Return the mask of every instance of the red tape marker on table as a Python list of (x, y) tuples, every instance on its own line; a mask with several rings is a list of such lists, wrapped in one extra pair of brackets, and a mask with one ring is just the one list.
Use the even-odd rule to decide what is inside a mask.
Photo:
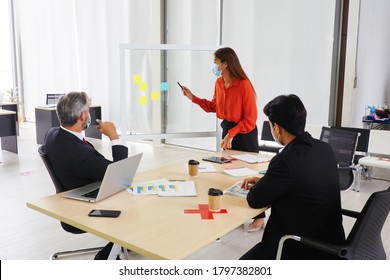
[(227, 214), (227, 210), (226, 209), (222, 209), (218, 212), (211, 212), (209, 209), (208, 204), (198, 204), (199, 208), (200, 209), (185, 209), (184, 212), (186, 214), (195, 214), (200, 213), (201, 217), (201, 219), (214, 219), (213, 214)]

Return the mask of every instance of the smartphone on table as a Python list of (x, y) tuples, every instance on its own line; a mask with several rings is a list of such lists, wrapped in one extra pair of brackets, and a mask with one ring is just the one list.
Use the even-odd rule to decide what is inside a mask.
[(121, 211), (117, 210), (111, 210), (93, 209), (88, 215), (88, 216), (93, 217), (107, 217), (114, 218), (118, 217), (121, 213)]

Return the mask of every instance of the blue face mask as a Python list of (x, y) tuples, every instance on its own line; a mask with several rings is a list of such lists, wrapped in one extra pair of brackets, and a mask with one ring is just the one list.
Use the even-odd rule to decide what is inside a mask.
[(217, 76), (217, 77), (221, 75), (222, 71), (221, 72), (218, 68), (218, 66), (215, 62), (212, 67), (212, 70), (213, 74)]

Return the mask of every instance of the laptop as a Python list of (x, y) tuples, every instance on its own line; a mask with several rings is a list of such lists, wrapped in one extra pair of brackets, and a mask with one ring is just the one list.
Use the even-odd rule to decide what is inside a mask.
[(109, 197), (125, 189), (132, 184), (135, 174), (140, 162), (143, 153), (141, 153), (122, 160), (109, 164), (106, 170), (103, 180), (101, 181), (94, 182), (85, 186), (73, 190), (64, 194), (63, 193), (63, 197), (68, 198), (90, 202), (97, 202)]

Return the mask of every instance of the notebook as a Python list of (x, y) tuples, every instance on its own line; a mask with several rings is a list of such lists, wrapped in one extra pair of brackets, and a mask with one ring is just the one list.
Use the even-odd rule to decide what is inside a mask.
[(85, 201), (90, 202), (98, 202), (119, 192), (126, 189), (130, 185), (132, 184), (134, 177), (142, 156), (142, 153), (141, 153), (122, 160), (109, 164), (106, 170), (104, 177), (102, 181), (98, 181), (79, 188), (73, 190), (64, 194), (63, 197)]

